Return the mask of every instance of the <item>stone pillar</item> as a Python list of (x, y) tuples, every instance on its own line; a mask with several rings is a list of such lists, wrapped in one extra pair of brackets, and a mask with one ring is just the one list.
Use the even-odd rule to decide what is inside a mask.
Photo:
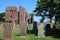
[(24, 8), (20, 6), (20, 12), (19, 16), (20, 20), (19, 18), (20, 22), (19, 25), (20, 23), (20, 34), (21, 36), (25, 36), (27, 33), (26, 21), (26, 12)]
[(45, 37), (45, 34), (44, 25), (45, 24), (41, 23), (39, 24), (38, 25), (38, 37)]
[(4, 25), (4, 40), (12, 40), (12, 23), (6, 22)]

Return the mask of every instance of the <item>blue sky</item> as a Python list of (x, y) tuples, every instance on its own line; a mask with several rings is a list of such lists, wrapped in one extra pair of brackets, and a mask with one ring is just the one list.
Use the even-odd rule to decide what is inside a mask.
[(17, 6), (15, 7), (19, 8), (19, 6), (23, 6), (27, 11), (28, 12), (30, 12), (31, 13), (35, 7), (36, 3), (37, 0), (0, 0), (0, 12), (4, 12), (6, 7), (9, 6)]
[[(34, 8), (35, 10), (37, 0), (0, 0), (0, 12), (5, 12), (7, 6), (16, 6), (19, 10), (19, 6), (23, 6), (26, 10), (28, 13), (33, 13)], [(39, 22), (40, 20), (39, 21), (40, 17), (38, 17), (34, 16), (34, 21), (35, 21)]]

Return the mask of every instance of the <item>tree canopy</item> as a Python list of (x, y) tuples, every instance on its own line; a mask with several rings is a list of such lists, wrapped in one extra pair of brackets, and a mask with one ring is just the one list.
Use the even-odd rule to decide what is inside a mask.
[[(45, 16), (49, 18), (51, 23), (52, 18), (55, 16), (55, 21), (59, 21), (60, 20), (59, 16), (60, 18), (60, 0), (37, 0), (36, 8), (35, 8), (34, 12), (35, 12), (37, 16), (42, 16), (42, 23), (45, 18)], [(48, 13), (47, 14), (47, 12), (48, 12)]]

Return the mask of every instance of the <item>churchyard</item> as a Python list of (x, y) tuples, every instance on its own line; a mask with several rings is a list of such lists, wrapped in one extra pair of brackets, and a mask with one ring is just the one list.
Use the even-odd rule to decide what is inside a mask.
[[(34, 20), (33, 15), (27, 13), (24, 7), (20, 6), (19, 9), (19, 11), (16, 10), (18, 9), (14, 6), (8, 6), (6, 9), (6, 14), (4, 18), (5, 19), (3, 23), (2, 21), (0, 24), (0, 40), (60, 40), (59, 37), (60, 39), (60, 33), (59, 29), (55, 29), (51, 27), (51, 23), (49, 23), (45, 25), (43, 24), (45, 23), (39, 23), (32, 20)], [(53, 25), (52, 24), (52, 26), (53, 26)]]

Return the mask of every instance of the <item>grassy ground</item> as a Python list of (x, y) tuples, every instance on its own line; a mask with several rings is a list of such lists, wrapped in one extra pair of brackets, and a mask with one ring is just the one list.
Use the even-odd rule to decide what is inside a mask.
[[(27, 34), (27, 36), (23, 37), (19, 36), (20, 32), (20, 29), (18, 27), (16, 28), (12, 31), (13, 36), (13, 40), (60, 40), (60, 38), (54, 38), (51, 36), (40, 38), (39, 38), (33, 34)], [(4, 30), (3, 27), (0, 27), (0, 40), (4, 40), (3, 39)]]

